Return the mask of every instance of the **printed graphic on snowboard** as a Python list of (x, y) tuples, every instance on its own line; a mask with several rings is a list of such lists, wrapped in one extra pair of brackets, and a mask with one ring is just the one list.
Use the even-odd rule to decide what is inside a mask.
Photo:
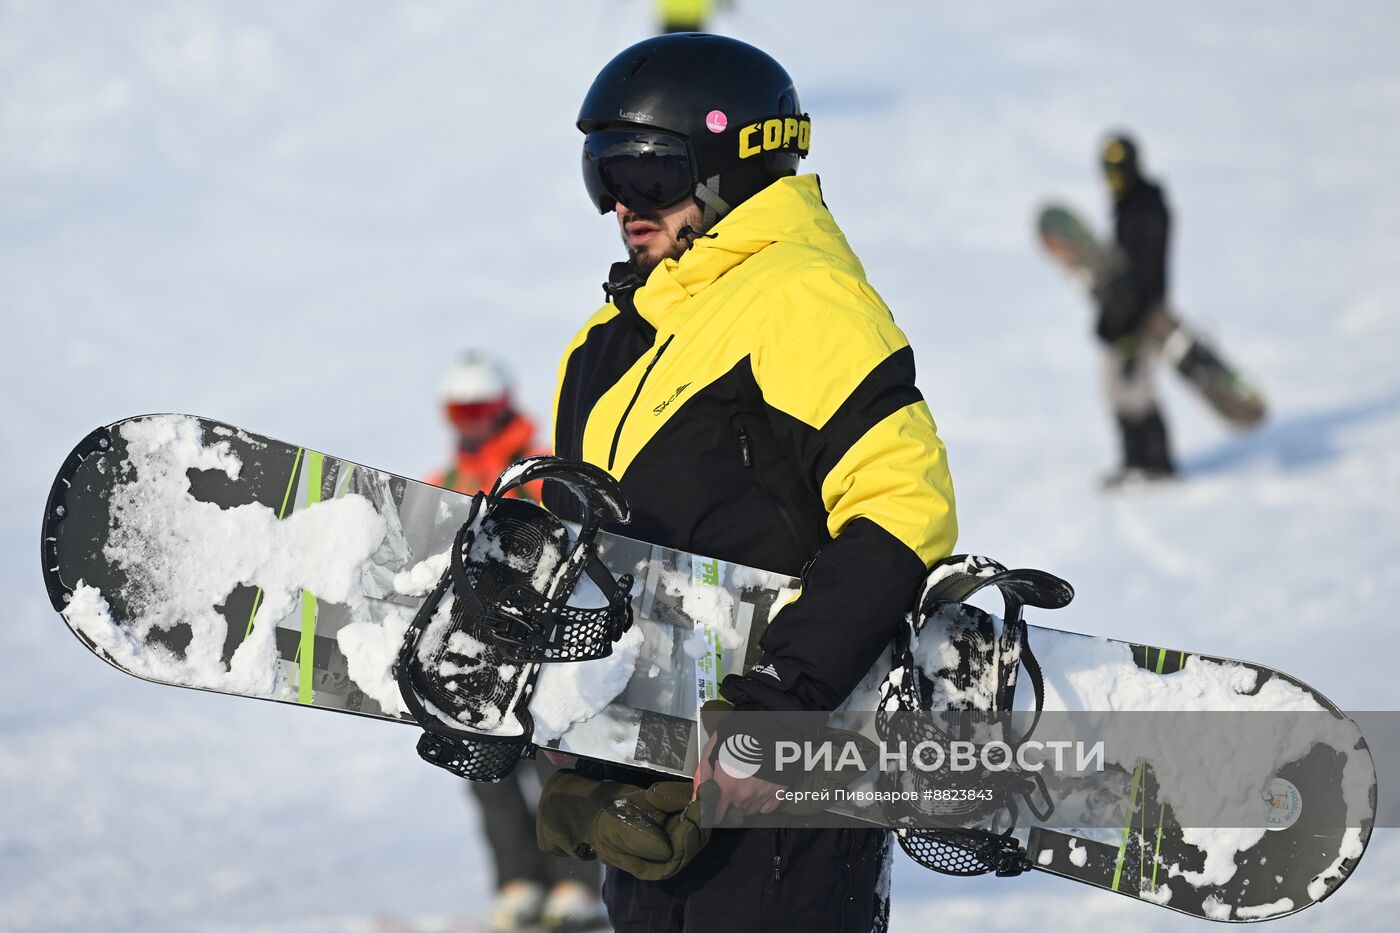
[[(1237, 427), (1253, 427), (1262, 421), (1266, 413), (1266, 404), (1261, 392), (1244, 378), (1219, 352), (1181, 320), (1175, 310), (1160, 305), (1153, 310), (1145, 326), (1145, 335), (1185, 380), (1222, 417)], [(1123, 260), (1118, 251), (1103, 244), (1077, 214), (1063, 205), (1048, 205), (1040, 211), (1037, 221), (1037, 232), (1041, 243), (1054, 260), (1076, 276), (1095, 300), (1103, 301), (1118, 284)]]

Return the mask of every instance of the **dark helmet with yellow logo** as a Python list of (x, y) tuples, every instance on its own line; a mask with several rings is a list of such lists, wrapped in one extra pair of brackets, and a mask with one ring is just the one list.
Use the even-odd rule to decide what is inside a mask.
[(811, 121), (802, 111), (790, 76), (777, 61), (759, 49), (733, 38), (697, 33), (655, 36), (629, 47), (607, 64), (593, 82), (580, 109), (577, 125), (584, 133), (583, 172), (590, 199), (602, 214), (621, 204), (641, 213), (671, 206), (692, 195), (702, 203), (708, 225), (780, 177), (795, 174), (799, 159), (808, 153)]
[(1131, 137), (1122, 133), (1114, 133), (1105, 138), (1101, 153), (1102, 165), (1107, 181), (1115, 196), (1120, 196), (1135, 184), (1141, 178), (1137, 145)]

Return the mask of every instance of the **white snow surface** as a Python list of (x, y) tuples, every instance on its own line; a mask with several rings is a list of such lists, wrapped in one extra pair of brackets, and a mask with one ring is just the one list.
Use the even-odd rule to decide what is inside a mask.
[[(614, 220), (590, 210), (578, 176), (577, 108), (589, 80), (612, 54), (650, 29), (649, 4), (616, 0), (493, 7), (442, 2), (254, 5), (198, 0), (127, 5), (0, 1), (0, 524), (0, 570), (10, 602), (0, 644), (0, 931), (372, 931), (380, 911), (423, 919), (484, 915), (492, 872), (459, 781), (416, 760), (410, 728), (144, 684), (101, 665), (77, 643), (47, 602), (34, 561), (36, 522), (54, 472), (92, 426), (150, 410), (195, 412), (409, 476), (425, 473), (450, 453), (437, 393), (458, 352), (474, 345), (497, 353), (518, 377), (517, 402), (547, 423), (560, 353), (601, 297), (597, 284), (620, 251)], [(1400, 632), (1384, 614), (1400, 597), (1400, 185), (1400, 66), (1393, 52), (1400, 11), (1383, 0), (1359, 0), (1341, 17), (1328, 2), (1132, 4), (853, 4), (766, 0), (740, 3), (714, 25), (771, 50), (793, 75), (818, 129), (804, 170), (821, 173), (825, 198), (912, 345), (957, 485), (962, 550), (1061, 574), (1077, 588), (1072, 607), (1030, 617), (1046, 625), (1263, 662), (1309, 682), (1346, 709), (1395, 709)], [(1260, 432), (1234, 436), (1164, 374), (1164, 399), (1186, 481), (1107, 497), (1093, 479), (1115, 456), (1083, 301), (1036, 251), (1028, 231), (1036, 204), (1053, 196), (1077, 203), (1103, 229), (1107, 211), (1095, 164), (1098, 135), (1116, 125), (1135, 131), (1175, 210), (1171, 284), (1177, 305), (1265, 386), (1273, 411)], [(1046, 876), (958, 880), (927, 873), (896, 855), (893, 928), (1200, 930), (1199, 920)], [(1338, 894), (1270, 930), (1381, 931), (1400, 910), (1400, 842), (1384, 829)]]

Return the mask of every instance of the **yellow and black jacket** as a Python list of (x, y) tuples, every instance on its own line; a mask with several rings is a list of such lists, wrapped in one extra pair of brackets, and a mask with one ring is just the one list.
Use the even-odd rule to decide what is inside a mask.
[[(803, 577), (803, 594), (776, 616), (763, 639), (764, 655), (753, 676), (724, 684), (725, 695), (742, 707), (831, 709), (845, 698), (890, 640), (929, 565), (950, 553), (957, 536), (953, 493), (943, 445), (915, 382), (913, 353), (824, 204), (816, 176), (783, 178), (740, 205), (677, 261), (665, 261), (642, 285), (624, 264), (615, 265), (607, 304), (588, 321), (564, 354), (555, 401), (556, 453), (598, 464), (618, 478), (632, 506), (633, 520), (618, 532), (667, 546)], [(569, 515), (571, 502), (547, 489), (546, 506)]]

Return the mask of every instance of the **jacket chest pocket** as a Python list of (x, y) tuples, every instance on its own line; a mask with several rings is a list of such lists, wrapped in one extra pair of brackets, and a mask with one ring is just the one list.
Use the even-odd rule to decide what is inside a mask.
[(770, 508), (767, 517), (773, 519), (774, 531), (785, 536), (794, 553), (813, 554), (817, 543), (802, 531), (803, 524), (798, 518), (791, 490), (780, 489), (777, 477), (788, 471), (778, 468), (784, 456), (776, 436), (755, 420), (742, 414), (736, 414), (732, 419), (726, 442), (731, 448), (730, 453), (746, 481), (759, 493)]

